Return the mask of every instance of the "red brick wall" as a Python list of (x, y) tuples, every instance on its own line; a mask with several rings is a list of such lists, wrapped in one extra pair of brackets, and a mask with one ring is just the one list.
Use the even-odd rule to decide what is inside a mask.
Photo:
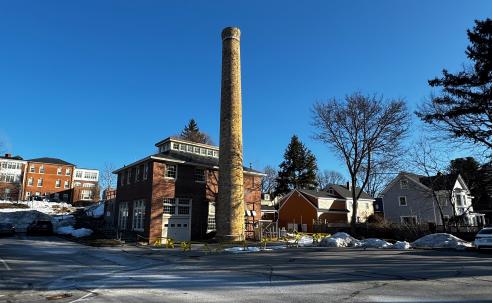
[[(45, 195), (45, 193), (53, 194), (58, 192), (60, 195), (60, 199), (62, 199), (64, 194), (68, 194), (70, 203), (72, 200), (72, 185), (74, 170), (74, 165), (61, 165), (48, 163), (28, 162), (26, 171), (26, 175), (24, 178), (24, 199), (26, 196), (26, 192), (31, 192), (31, 196), (35, 196), (35, 192), (39, 192), (41, 195)], [(42, 187), (38, 187), (37, 184), (39, 178), (43, 178), (43, 183)], [(39, 168), (43, 164), (45, 172), (43, 173), (39, 173)], [(33, 173), (30, 172), (30, 168), (31, 164), (35, 166), (35, 172)], [(28, 185), (28, 180), (32, 177), (33, 179), (33, 185), (31, 186)], [(59, 189), (55, 185), (57, 179), (61, 181)], [(69, 182), (69, 188), (64, 188), (64, 184), (65, 180)], [(57, 175), (57, 170), (60, 166), (62, 169), (61, 175)], [(68, 167), (70, 170), (70, 174), (68, 177), (65, 172)]]
[(279, 228), (285, 227), (287, 230), (288, 226), (288, 223), (307, 224), (307, 232), (313, 232), (313, 220), (317, 218), (317, 212), (310, 202), (305, 199), (302, 195), (295, 191), (281, 206), (279, 210), (279, 221), (278, 219)]

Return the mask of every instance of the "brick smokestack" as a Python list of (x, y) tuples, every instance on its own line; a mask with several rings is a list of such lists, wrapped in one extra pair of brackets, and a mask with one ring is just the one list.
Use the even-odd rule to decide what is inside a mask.
[(216, 218), (217, 238), (220, 240), (231, 240), (236, 241), (244, 239), (244, 203), (242, 125), (241, 69), (240, 68), (240, 32), (239, 28), (227, 27), (222, 32), (222, 71), (221, 94), (220, 135), (218, 199), (216, 207)]

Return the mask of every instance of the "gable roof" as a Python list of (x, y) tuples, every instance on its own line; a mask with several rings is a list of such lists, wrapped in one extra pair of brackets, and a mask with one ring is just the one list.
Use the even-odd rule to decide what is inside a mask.
[[(335, 184), (331, 184), (327, 187), (330, 188), (331, 188), (341, 196), (345, 198), (352, 198), (352, 192), (346, 186)], [(359, 198), (360, 199), (367, 199), (372, 200), (375, 198), (373, 198), (367, 193), (363, 191), (362, 192)], [(361, 190), (359, 187), (356, 187), (356, 192), (358, 195)]]
[(63, 165), (67, 165), (76, 166), (73, 164), (57, 158), (43, 157), (41, 158), (36, 158), (28, 160), (30, 162), (46, 163)]
[(457, 180), (460, 181), (465, 188), (468, 189), (467, 185), (459, 174), (449, 174), (445, 175), (443, 174), (432, 176), (425, 176), (407, 172), (400, 172), (385, 188), (380, 194), (384, 194), (390, 188), (399, 180), (403, 177), (405, 177), (413, 181), (418, 185), (428, 190), (434, 189), (434, 191), (445, 190), (452, 190)]
[(299, 192), (309, 195), (316, 198), (337, 198), (334, 194), (330, 194), (328, 191), (316, 190), (302, 189), (298, 189)]

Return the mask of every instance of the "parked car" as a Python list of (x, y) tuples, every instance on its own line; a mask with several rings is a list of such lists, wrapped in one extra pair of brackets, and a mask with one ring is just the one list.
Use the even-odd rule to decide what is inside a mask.
[(47, 235), (51, 235), (53, 232), (53, 226), (51, 221), (47, 220), (36, 220), (31, 223), (27, 228), (27, 234), (36, 235), (40, 235), (44, 234)]
[(0, 235), (14, 235), (16, 231), (15, 232), (15, 228), (12, 224), (8, 223), (0, 223)]
[(476, 248), (476, 249), (487, 248), (492, 248), (492, 227), (485, 227), (476, 234), (474, 244)]

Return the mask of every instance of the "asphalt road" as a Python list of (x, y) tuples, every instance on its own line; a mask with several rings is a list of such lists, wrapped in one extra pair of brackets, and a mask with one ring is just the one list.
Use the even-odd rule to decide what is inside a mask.
[(184, 253), (128, 247), (108, 248), (88, 247), (54, 237), (17, 237), (0, 239), (0, 302), (336, 302), (492, 302), (492, 253), (418, 250), (407, 251), (312, 248), (294, 248), (268, 252), (237, 255), (231, 254), (202, 255), (197, 252)]

